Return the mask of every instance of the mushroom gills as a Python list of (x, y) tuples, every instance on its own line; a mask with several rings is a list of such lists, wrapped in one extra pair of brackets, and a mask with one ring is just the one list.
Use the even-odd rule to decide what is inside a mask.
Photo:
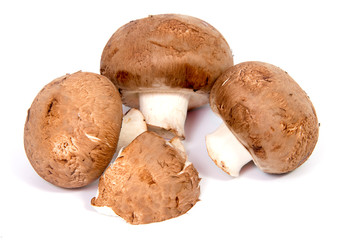
[(187, 115), (189, 98), (189, 94), (171, 92), (155, 93), (148, 93), (139, 93), (140, 110), (143, 114), (148, 126), (149, 130), (157, 133), (165, 138), (170, 139), (176, 136), (180, 137), (181, 139), (185, 139), (184, 128), (185, 120)]
[(228, 174), (233, 177), (237, 177), (242, 167), (249, 162), (253, 160), (252, 156), (249, 152), (238, 140), (223, 122), (218, 129), (212, 133), (206, 136), (206, 145), (208, 154), (218, 167), (219, 167)]

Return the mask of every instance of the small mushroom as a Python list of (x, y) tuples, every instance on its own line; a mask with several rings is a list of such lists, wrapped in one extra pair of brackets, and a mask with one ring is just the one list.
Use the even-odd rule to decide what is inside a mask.
[(210, 156), (217, 165), (232, 176), (238, 176), (243, 165), (252, 160), (261, 170), (267, 173), (279, 174), (289, 172), (297, 168), (309, 158), (316, 144), (318, 137), (319, 126), (315, 110), (308, 96), (294, 80), (283, 70), (270, 64), (261, 62), (244, 62), (230, 68), (219, 77), (213, 87), (210, 96), (210, 105), (213, 111), (223, 119), (225, 125), (220, 127), (216, 132), (207, 136), (206, 141), (207, 149)]
[(200, 191), (199, 185), (200, 179), (197, 171), (187, 159), (180, 139), (176, 137), (171, 142), (167, 142), (166, 140), (155, 133), (147, 131), (141, 134), (126, 147), (120, 154), (113, 164), (111, 164), (100, 178), (97, 196), (92, 199), (91, 203), (95, 208), (99, 212), (112, 215), (117, 215), (121, 217), (131, 224), (144, 224), (162, 221), (179, 216), (185, 213), (195, 205), (199, 199)]
[(202, 20), (188, 16), (173, 14), (165, 14), (163, 15), (155, 15), (133, 21), (123, 26), (116, 31), (109, 40), (102, 53), (100, 70), (101, 74), (108, 77), (121, 91), (123, 103), (127, 106), (140, 109), (145, 118), (150, 130), (155, 131), (159, 134), (170, 139), (174, 136), (178, 136), (184, 139), (184, 125), (188, 109), (199, 107), (208, 103), (209, 92), (215, 80), (219, 75), (233, 64), (233, 59), (231, 51), (225, 39), (214, 27)]
[(34, 100), (28, 112), (24, 130), (24, 145), (27, 156), (31, 164), (37, 173), (47, 181), (55, 185), (66, 188), (75, 188), (84, 186), (96, 180), (103, 172), (111, 160), (116, 148), (122, 121), (122, 104), (120, 95), (113, 83), (103, 76), (94, 73), (84, 72), (79, 72), (72, 74), (68, 74), (54, 80), (45, 86), (38, 94)]

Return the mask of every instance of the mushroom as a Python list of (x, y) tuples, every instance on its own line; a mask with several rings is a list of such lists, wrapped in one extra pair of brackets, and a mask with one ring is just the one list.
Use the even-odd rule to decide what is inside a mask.
[(170, 143), (155, 133), (147, 131), (141, 134), (126, 147), (120, 154), (113, 164), (111, 164), (100, 178), (97, 196), (92, 199), (91, 203), (97, 211), (104, 213), (121, 217), (131, 224), (144, 224), (162, 221), (182, 215), (192, 208), (199, 200), (200, 190), (199, 185), (200, 179), (197, 171), (187, 159), (185, 152), (180, 139), (175, 136)]
[(45, 86), (38, 94), (34, 100), (28, 112), (24, 130), (24, 145), (27, 156), (34, 170), (47, 181), (55, 185), (66, 188), (75, 188), (84, 186), (96, 180), (103, 172), (111, 160), (116, 148), (122, 121), (122, 104), (120, 95), (113, 83), (103, 76), (94, 73), (84, 72), (77, 72), (57, 78)]
[(289, 172), (297, 168), (307, 160), (315, 147), (318, 137), (319, 126), (315, 110), (308, 96), (294, 80), (283, 70), (270, 64), (261, 62), (244, 62), (230, 68), (217, 79), (210, 93), (210, 105), (213, 111), (223, 119), (224, 125), (212, 134), (206, 136), (206, 142), (208, 153), (215, 163), (226, 172), (232, 176), (238, 176), (243, 165), (252, 160), (261, 170), (267, 173), (278, 174)]
[(208, 104), (209, 92), (215, 80), (219, 75), (233, 64), (233, 59), (231, 51), (225, 39), (214, 27), (202, 20), (189, 16), (174, 14), (165, 14), (163, 15), (155, 15), (133, 21), (119, 28), (111, 37), (103, 50), (100, 69), (101, 74), (108, 77), (119, 89), (122, 94), (123, 103), (127, 106), (140, 109), (145, 118), (150, 130), (155, 131), (159, 134), (170, 139), (174, 136), (178, 136), (184, 139), (184, 126), (187, 110)]

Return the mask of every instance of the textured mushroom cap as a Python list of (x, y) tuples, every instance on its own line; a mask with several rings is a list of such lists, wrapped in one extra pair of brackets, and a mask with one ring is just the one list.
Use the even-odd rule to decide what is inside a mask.
[(70, 188), (82, 187), (97, 179), (103, 172), (111, 160), (116, 149), (122, 118), (122, 105), (120, 95), (115, 86), (105, 77), (97, 74), (85, 72), (78, 72), (73, 74), (60, 77), (47, 84), (37, 95), (28, 111), (24, 132), (24, 145), (27, 156), (31, 164), (37, 173), (48, 182), (61, 187)]
[(144, 132), (135, 139), (131, 144), (126, 147), (115, 161), (104, 173), (99, 181), (98, 196), (90, 201), (92, 205), (98, 207), (109, 207), (118, 215), (131, 224), (143, 224), (161, 221), (176, 217), (185, 213), (197, 203), (200, 193), (198, 172), (191, 163), (186, 160), (185, 155), (178, 146), (174, 146), (153, 132)]
[(208, 103), (209, 92), (215, 80), (219, 75), (233, 64), (232, 54), (227, 42), (219, 32), (209, 24), (199, 19), (189, 16), (173, 14), (166, 14), (162, 15), (155, 15), (133, 21), (119, 28), (111, 37), (105, 47), (102, 54), (100, 72), (111, 80), (122, 91), (123, 103), (131, 107), (139, 108), (137, 92), (170, 91), (179, 91), (191, 94), (189, 108), (197, 107)]
[(309, 98), (296, 82), (283, 70), (270, 64), (259, 62), (245, 62), (234, 66), (228, 70), (216, 81), (210, 95), (210, 104), (214, 112), (220, 115), (224, 122), (242, 144), (250, 151), (255, 163), (262, 171), (270, 173), (285, 173), (293, 170), (306, 161), (311, 154), (317, 142), (319, 126), (315, 110)]

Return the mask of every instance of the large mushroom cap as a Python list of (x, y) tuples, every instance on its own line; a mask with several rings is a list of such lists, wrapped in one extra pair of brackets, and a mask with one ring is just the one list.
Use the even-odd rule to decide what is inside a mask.
[(301, 88), (285, 71), (268, 63), (256, 62), (245, 62), (234, 66), (228, 70), (216, 81), (210, 95), (210, 103), (212, 110), (220, 115), (226, 125), (236, 137), (250, 152), (256, 165), (265, 172), (272, 173), (285, 173), (293, 170), (306, 161), (311, 154), (317, 142), (319, 126), (315, 110), (308, 96)]
[(139, 108), (138, 92), (168, 91), (183, 92), (187, 94), (191, 94), (188, 108), (194, 108), (208, 103), (208, 94), (216, 78), (229, 67), (233, 65), (233, 58), (229, 47), (225, 39), (214, 27), (202, 20), (189, 16), (174, 14), (166, 14), (162, 15), (155, 15), (133, 21), (119, 28), (111, 37), (105, 47), (102, 55), (100, 72), (111, 80), (122, 91), (123, 103), (131, 107)]
[(37, 95), (29, 109), (24, 131), (24, 144), (27, 156), (35, 171), (46, 180), (60, 187), (73, 188), (84, 186), (98, 178), (109, 164), (116, 149), (122, 118), (122, 105), (120, 95), (115, 86), (105, 77), (94, 73), (82, 72), (72, 74), (60, 77), (47, 84)]
[(144, 132), (131, 142), (121, 153), (112, 165), (110, 165), (99, 180), (98, 196), (92, 199), (91, 204), (98, 208), (110, 208), (113, 212), (132, 224), (143, 224), (157, 222), (176, 217), (185, 213), (197, 203), (200, 193), (199, 185), (200, 179), (197, 171), (190, 162), (188, 162), (180, 141), (174, 141), (168, 142), (163, 138), (152, 132)]

